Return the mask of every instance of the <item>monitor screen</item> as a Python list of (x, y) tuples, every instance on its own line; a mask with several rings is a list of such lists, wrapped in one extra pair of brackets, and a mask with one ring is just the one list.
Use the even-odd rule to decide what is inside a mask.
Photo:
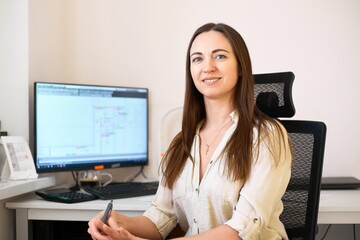
[(107, 168), (134, 166), (142, 166), (148, 164), (148, 88), (142, 88), (73, 84), (42, 82), (34, 82), (34, 89), (34, 139), (35, 146), (34, 159), (37, 173), (52, 172), (85, 170), (92, 169), (99, 170)]

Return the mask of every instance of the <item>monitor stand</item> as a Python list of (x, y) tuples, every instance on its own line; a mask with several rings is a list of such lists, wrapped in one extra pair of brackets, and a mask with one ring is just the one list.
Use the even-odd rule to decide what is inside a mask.
[(75, 183), (76, 184), (68, 188), (69, 190), (74, 191), (79, 191), (80, 189), (78, 178), (78, 173), (77, 171), (73, 171), (71, 172)]

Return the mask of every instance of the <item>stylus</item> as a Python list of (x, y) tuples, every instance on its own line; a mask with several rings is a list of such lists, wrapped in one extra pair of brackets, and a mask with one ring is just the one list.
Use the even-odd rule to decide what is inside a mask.
[(108, 219), (111, 213), (113, 206), (113, 200), (111, 200), (108, 204), (103, 216), (102, 215), (102, 219), (101, 220), (105, 223)]

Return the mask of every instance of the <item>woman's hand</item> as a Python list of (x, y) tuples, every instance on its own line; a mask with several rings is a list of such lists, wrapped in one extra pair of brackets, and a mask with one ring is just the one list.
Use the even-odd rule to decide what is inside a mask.
[(104, 228), (106, 224), (101, 221), (101, 218), (104, 213), (104, 211), (102, 211), (95, 217), (88, 222), (88, 227), (89, 225), (88, 232), (91, 235), (92, 239), (100, 239), (98, 240), (104, 239), (108, 239), (103, 237), (105, 237), (102, 233)]
[(103, 210), (95, 217), (89, 221), (88, 226), (89, 224), (88, 232), (94, 240), (137, 240), (144, 239), (135, 236), (125, 229), (126, 224), (127, 220), (127, 217), (117, 212), (112, 212), (107, 222), (106, 223), (102, 222), (101, 218), (104, 212)]
[[(118, 227), (114, 228), (110, 227), (105, 227), (104, 230), (105, 232), (103, 233), (107, 235), (107, 238), (105, 239), (118, 240), (145, 240), (145, 239), (137, 237), (133, 235), (125, 229), (122, 227)], [(99, 240), (101, 240), (100, 238)]]

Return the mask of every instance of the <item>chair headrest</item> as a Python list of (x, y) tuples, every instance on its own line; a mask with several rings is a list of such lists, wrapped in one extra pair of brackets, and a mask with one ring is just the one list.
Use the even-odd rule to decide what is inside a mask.
[(254, 91), (255, 101), (258, 108), (263, 112), (269, 116), (274, 118), (289, 117), (293, 117), (295, 114), (295, 108), (293, 103), (292, 94), (292, 87), (295, 77), (294, 73), (290, 72), (279, 72), (275, 73), (254, 74)]

